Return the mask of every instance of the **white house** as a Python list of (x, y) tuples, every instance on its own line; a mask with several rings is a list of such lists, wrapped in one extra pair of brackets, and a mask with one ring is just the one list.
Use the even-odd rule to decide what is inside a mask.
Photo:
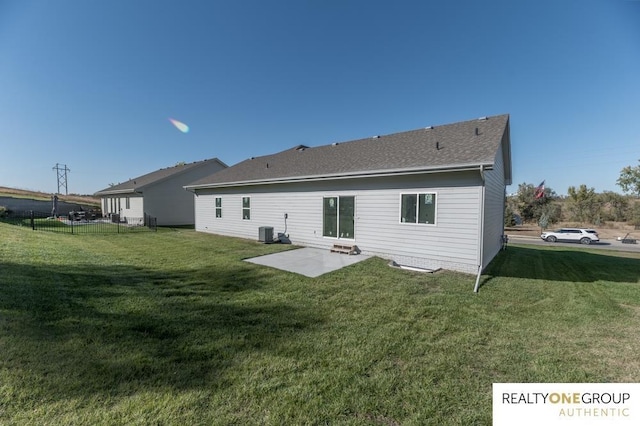
[(142, 220), (145, 214), (157, 218), (157, 225), (194, 225), (194, 197), (192, 193), (184, 190), (184, 186), (190, 183), (203, 178), (227, 167), (224, 163), (216, 158), (186, 164), (182, 164), (158, 170), (96, 192), (94, 195), (100, 197), (103, 216), (111, 216), (117, 213), (121, 220), (134, 221)]
[(336, 244), (357, 245), (361, 252), (393, 260), (402, 265), (433, 269), (440, 268), (478, 274), (502, 248), (505, 186), (511, 183), (511, 164), (509, 115), (500, 115), (445, 125), (428, 127), (406, 132), (316, 147), (298, 146), (276, 154), (251, 158), (185, 187), (195, 193), (195, 226), (197, 231), (245, 238), (258, 239), (260, 227), (273, 227), (275, 234), (286, 234), (293, 244), (330, 249)]

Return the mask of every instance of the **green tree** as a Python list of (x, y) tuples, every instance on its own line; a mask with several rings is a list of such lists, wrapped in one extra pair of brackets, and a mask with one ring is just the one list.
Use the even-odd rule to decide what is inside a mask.
[(568, 195), (567, 206), (572, 220), (584, 223), (597, 223), (600, 219), (601, 204), (594, 188), (588, 188), (582, 183), (578, 189), (572, 186), (568, 187)]
[(632, 225), (640, 226), (640, 201), (636, 202), (635, 202), (633, 206), (629, 209), (628, 220)]
[(559, 204), (554, 200), (542, 206), (540, 218), (538, 221), (539, 225), (544, 229), (545, 229), (552, 224), (560, 221), (562, 217), (562, 209), (560, 204)]
[(605, 220), (620, 222), (627, 220), (629, 207), (629, 200), (623, 195), (610, 191), (604, 191), (603, 193), (598, 195), (602, 204), (602, 218)]
[(633, 167), (629, 166), (625, 167), (621, 170), (620, 175), (616, 182), (622, 189), (626, 193), (631, 193), (640, 198), (640, 165)]
[(515, 226), (516, 222), (514, 216), (514, 212), (512, 207), (508, 201), (507, 198), (505, 203), (504, 218), (504, 226), (507, 227)]
[(552, 209), (549, 207), (557, 195), (551, 188), (545, 186), (544, 196), (536, 198), (536, 187), (532, 184), (523, 183), (519, 185), (517, 194), (515, 196), (515, 206), (521, 217), (524, 222), (538, 222), (545, 211), (548, 211), (548, 220), (551, 224), (559, 219), (556, 213), (556, 209)]

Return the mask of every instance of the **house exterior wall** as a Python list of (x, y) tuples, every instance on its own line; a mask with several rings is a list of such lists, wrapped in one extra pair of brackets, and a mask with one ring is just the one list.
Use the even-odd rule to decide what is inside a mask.
[(183, 189), (179, 182), (169, 181), (146, 188), (144, 192), (145, 204), (145, 212), (149, 215), (157, 218), (157, 225), (187, 225), (194, 224), (194, 213), (193, 194)]
[(163, 226), (193, 225), (195, 221), (194, 196), (192, 192), (186, 191), (183, 187), (193, 182), (210, 175), (225, 167), (216, 161), (211, 160), (206, 162), (199, 166), (186, 171), (159, 182), (143, 187), (144, 205), (144, 212), (153, 217), (157, 217), (157, 224)]
[[(273, 226), (275, 235), (282, 232), (288, 234), (292, 243), (311, 247), (328, 248), (335, 243), (344, 241), (355, 244), (366, 254), (376, 255), (402, 264), (427, 268), (442, 268), (471, 273), (477, 272), (479, 257), (479, 208), (482, 191), (482, 182), (479, 171), (429, 174), (380, 178), (350, 179), (328, 182), (311, 182), (196, 190), (196, 231), (254, 239), (258, 240), (259, 226)], [(355, 239), (342, 239), (323, 237), (323, 198), (332, 196), (355, 196)], [(401, 197), (402, 193), (436, 193), (436, 224), (409, 224), (400, 222)], [(250, 220), (242, 220), (242, 197), (250, 197)], [(215, 197), (222, 199), (222, 218), (216, 218)]]
[(484, 232), (482, 256), (482, 268), (484, 269), (501, 249), (502, 245), (502, 237), (504, 233), (505, 180), (502, 147), (497, 152), (493, 170), (485, 171), (485, 190), (484, 213), (483, 217), (484, 221)]
[(132, 218), (142, 218), (144, 209), (144, 200), (140, 194), (128, 194), (126, 195), (118, 195), (102, 197), (102, 212), (103, 216), (109, 216), (112, 214), (119, 214), (121, 218), (127, 217)]

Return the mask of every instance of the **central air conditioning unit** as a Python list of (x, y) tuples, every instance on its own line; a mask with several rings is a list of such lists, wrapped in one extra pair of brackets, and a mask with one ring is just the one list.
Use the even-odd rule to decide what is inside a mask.
[(266, 227), (262, 226), (264, 227), (259, 227), (259, 241), (261, 242), (268, 243), (272, 243), (273, 241), (273, 232), (274, 228), (272, 227)]

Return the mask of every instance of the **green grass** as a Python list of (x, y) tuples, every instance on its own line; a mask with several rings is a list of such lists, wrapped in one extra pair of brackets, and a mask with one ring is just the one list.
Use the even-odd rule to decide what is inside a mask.
[(377, 257), (314, 279), (243, 262), (245, 258), (292, 248), (196, 233), (189, 230), (113, 235), (63, 235), (0, 224), (0, 424), (222, 424), (472, 425), (491, 424), (491, 386), (493, 382), (635, 382), (640, 375), (638, 328), (640, 324), (640, 255), (576, 249), (511, 246), (489, 267), (479, 294), (472, 293), (475, 276), (447, 272), (426, 275), (393, 269)]

